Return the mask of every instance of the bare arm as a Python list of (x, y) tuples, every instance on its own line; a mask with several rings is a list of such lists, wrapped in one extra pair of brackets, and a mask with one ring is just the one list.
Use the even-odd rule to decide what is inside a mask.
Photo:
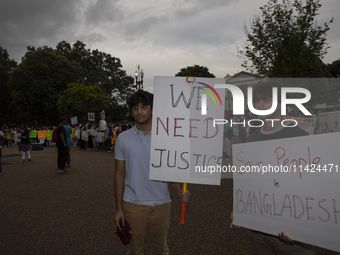
[(180, 200), (184, 202), (188, 202), (190, 197), (190, 192), (188, 189), (185, 193), (183, 190), (182, 191), (179, 183), (171, 182), (171, 184), (174, 190), (178, 196)]
[(121, 219), (124, 226), (124, 214), (122, 208), (122, 201), (124, 189), (125, 181), (125, 161), (123, 160), (117, 160), (116, 158), (115, 163), (115, 181), (114, 179), (115, 187), (116, 208), (116, 211), (114, 219), (119, 229), (121, 229), (121, 227), (119, 223), (120, 218)]

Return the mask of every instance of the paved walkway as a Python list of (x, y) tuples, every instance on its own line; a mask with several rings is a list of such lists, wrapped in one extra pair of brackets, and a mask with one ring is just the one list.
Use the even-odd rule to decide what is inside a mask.
[[(3, 173), (0, 177), (0, 254), (6, 255), (17, 254), (32, 254), (36, 255), (69, 254), (125, 254), (126, 250), (114, 233), (115, 224), (113, 218), (115, 209), (114, 190), (114, 154), (103, 151), (84, 151), (76, 147), (72, 147), (71, 167), (68, 174), (57, 174), (57, 149), (48, 147), (41, 151), (31, 151), (32, 162), (19, 163), (21, 157), (16, 147), (2, 148), (3, 154)], [(186, 210), (186, 225), (179, 225), (181, 204), (171, 189), (172, 207), (171, 227), (168, 241), (171, 254), (179, 255), (214, 254), (252, 254), (252, 249), (249, 242), (249, 229), (229, 229), (229, 216), (232, 210), (232, 179), (222, 179), (221, 186), (195, 185), (187, 185), (192, 194)], [(147, 239), (145, 247), (145, 254), (152, 254), (150, 244)], [(338, 254), (318, 248), (318, 254)]]

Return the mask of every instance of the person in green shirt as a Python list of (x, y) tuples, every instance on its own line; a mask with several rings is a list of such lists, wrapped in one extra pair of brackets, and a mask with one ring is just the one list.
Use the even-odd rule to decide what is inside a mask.
[(37, 129), (36, 131), (35, 127), (32, 127), (31, 131), (30, 132), (30, 139), (31, 143), (36, 143), (37, 137)]
[(49, 127), (49, 129), (47, 131), (47, 136), (48, 146), (53, 146), (52, 136), (53, 134), (53, 127)]

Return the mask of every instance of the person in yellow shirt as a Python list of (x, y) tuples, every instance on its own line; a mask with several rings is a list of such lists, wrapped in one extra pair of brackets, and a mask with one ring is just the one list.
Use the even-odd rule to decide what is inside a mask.
[(11, 130), (7, 130), (7, 135), (6, 136), (8, 143), (8, 147), (12, 147), (12, 134)]
[(77, 138), (76, 134), (75, 136), (76, 130), (75, 126), (74, 125), (72, 128), (71, 138), (72, 140), (71, 145), (76, 146), (77, 142), (76, 144)]
[(49, 129), (47, 131), (47, 136), (48, 146), (51, 146), (49, 147), (53, 146), (52, 138), (53, 132), (53, 127), (49, 127)]

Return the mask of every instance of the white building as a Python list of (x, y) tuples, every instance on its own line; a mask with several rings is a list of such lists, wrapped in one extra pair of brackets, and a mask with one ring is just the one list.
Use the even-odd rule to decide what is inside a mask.
[[(242, 90), (245, 97), (245, 102), (247, 102), (247, 95), (246, 90), (247, 92), (247, 87), (257, 84), (259, 81), (259, 79), (256, 74), (249, 73), (249, 72), (242, 71), (232, 76), (226, 76), (225, 79), (225, 83), (228, 84), (236, 85), (237, 86)], [(229, 112), (233, 110), (233, 98), (231, 92), (228, 90), (226, 90), (225, 103), (225, 109), (228, 113)]]

